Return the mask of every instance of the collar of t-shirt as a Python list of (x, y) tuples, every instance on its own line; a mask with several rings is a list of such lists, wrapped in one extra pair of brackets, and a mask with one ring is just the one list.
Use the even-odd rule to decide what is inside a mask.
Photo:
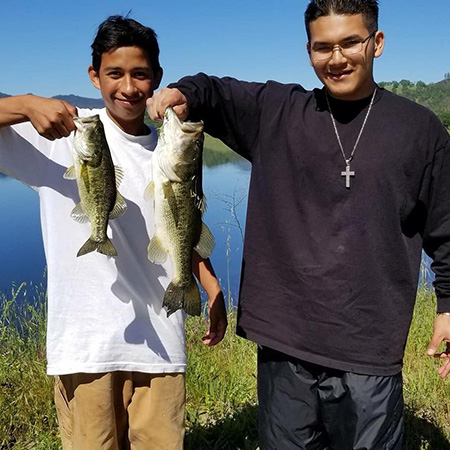
[(146, 125), (150, 131), (150, 134), (136, 136), (129, 134), (125, 133), (116, 123), (114, 123), (107, 113), (106, 109), (100, 110), (100, 117), (103, 124), (110, 129), (110, 132), (114, 133), (119, 140), (123, 140), (129, 142), (136, 143), (149, 150), (153, 150), (155, 148), (157, 141), (157, 131), (152, 127)]

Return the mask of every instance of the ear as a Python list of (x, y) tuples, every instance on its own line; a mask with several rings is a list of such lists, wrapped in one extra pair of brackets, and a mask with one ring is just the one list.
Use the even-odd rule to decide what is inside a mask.
[(374, 49), (374, 57), (377, 58), (381, 56), (382, 54), (384, 49), (385, 37), (384, 33), (381, 31), (377, 31), (374, 37), (375, 48)]
[(310, 64), (313, 68), (314, 65), (313, 62), (311, 58), (311, 46), (309, 40), (306, 45), (306, 49), (309, 56)]
[(154, 80), (154, 90), (158, 89), (159, 86), (161, 82), (163, 75), (163, 69), (161, 68), (155, 73)]
[(92, 65), (91, 64), (88, 68), (88, 71), (89, 77), (91, 81), (94, 86), (95, 87), (100, 90), (100, 82), (98, 74)]

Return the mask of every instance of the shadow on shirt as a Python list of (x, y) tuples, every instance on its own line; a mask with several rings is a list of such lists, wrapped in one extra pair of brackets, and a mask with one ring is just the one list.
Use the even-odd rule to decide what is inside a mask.
[[(112, 233), (112, 240), (119, 254), (114, 259), (118, 274), (116, 281), (112, 285), (111, 290), (116, 297), (125, 303), (132, 302), (135, 318), (124, 331), (124, 338), (127, 343), (134, 344), (145, 344), (167, 362), (171, 360), (153, 325), (147, 307), (153, 308), (157, 315), (166, 313), (162, 310), (162, 301), (165, 291), (158, 279), (166, 275), (166, 271), (162, 266), (153, 264), (147, 259), (147, 246), (150, 240), (143, 215), (139, 207), (131, 200), (126, 198), (127, 210), (123, 216), (109, 222)], [(80, 200), (76, 181), (62, 178), (67, 167), (56, 162), (46, 156), (33, 145), (21, 136), (12, 132), (8, 135), (8, 130), (2, 129), (2, 144), (8, 149), (8, 139), (14, 139), (9, 146), (20, 149), (20, 159), (5, 152), (1, 156), (4, 161), (4, 165), (0, 164), (0, 171), (22, 182), (35, 190), (42, 188), (48, 188), (73, 201), (74, 207)], [(126, 223), (131, 223), (134, 235), (132, 241), (127, 238)], [(51, 148), (56, 142), (49, 142), (49, 153), (58, 152), (64, 152), (65, 148)], [(68, 152), (67, 159), (67, 166), (72, 165), (72, 155)], [(67, 158), (63, 153), (59, 159)]]

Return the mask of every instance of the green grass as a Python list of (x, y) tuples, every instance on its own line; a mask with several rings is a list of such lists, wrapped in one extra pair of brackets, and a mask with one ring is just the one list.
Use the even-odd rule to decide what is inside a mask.
[[(0, 449), (6, 449), (13, 448), (18, 450), (31, 448), (42, 449), (48, 449), (59, 448), (56, 415), (53, 404), (53, 379), (46, 376), (45, 369), (46, 365), (45, 354), (45, 324), (46, 312), (42, 286), (32, 287), (27, 293), (27, 287), (23, 284), (16, 289), (12, 289), (11, 294), (0, 296)], [(33, 443), (38, 445), (29, 446)]]
[(434, 295), (429, 289), (421, 288), (418, 293), (412, 326), (410, 332), (404, 360), (404, 393), (406, 406), (405, 449), (429, 449), (438, 450), (450, 449), (450, 379), (442, 380), (437, 373), (437, 369), (441, 363), (436, 359), (424, 356), (431, 336), (436, 301)]
[[(256, 371), (256, 348), (254, 344), (236, 337), (234, 333), (236, 318), (235, 312), (229, 312), (230, 326), (224, 341), (215, 348), (210, 348), (201, 344), (201, 339), (206, 329), (205, 318), (189, 318), (186, 324), (189, 365), (187, 375), (187, 432), (185, 448), (189, 450), (222, 450), (230, 449), (253, 450), (257, 448)], [(51, 450), (60, 448), (53, 401), (53, 380), (45, 375), (45, 305), (41, 288), (31, 288), (25, 293), (27, 287), (23, 285), (0, 297), (0, 449), (34, 449)], [(436, 450), (450, 449), (450, 380), (441, 381), (436, 372), (437, 362), (425, 356), (434, 317), (435, 300), (431, 291), (425, 288), (419, 290), (414, 318), (406, 353), (404, 370), (406, 413), (405, 450), (431, 449)], [(29, 302), (18, 301), (24, 296)]]
[(186, 330), (188, 359), (187, 382), (187, 424), (188, 432), (185, 444), (185, 449), (257, 449), (256, 406), (256, 345), (250, 342), (235, 336), (236, 314), (232, 312), (229, 316), (229, 329), (223, 342), (214, 348), (210, 348), (201, 344), (200, 339), (206, 329), (205, 318), (188, 318)]

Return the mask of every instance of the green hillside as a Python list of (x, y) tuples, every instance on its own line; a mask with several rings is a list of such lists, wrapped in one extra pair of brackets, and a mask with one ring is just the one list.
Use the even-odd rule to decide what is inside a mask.
[(379, 83), (379, 86), (388, 89), (393, 92), (413, 100), (431, 109), (434, 113), (438, 115), (446, 127), (450, 129), (450, 73), (447, 73), (444, 80), (436, 83), (425, 84), (424, 82), (420, 81), (415, 83), (405, 79), (400, 81), (383, 82)]

